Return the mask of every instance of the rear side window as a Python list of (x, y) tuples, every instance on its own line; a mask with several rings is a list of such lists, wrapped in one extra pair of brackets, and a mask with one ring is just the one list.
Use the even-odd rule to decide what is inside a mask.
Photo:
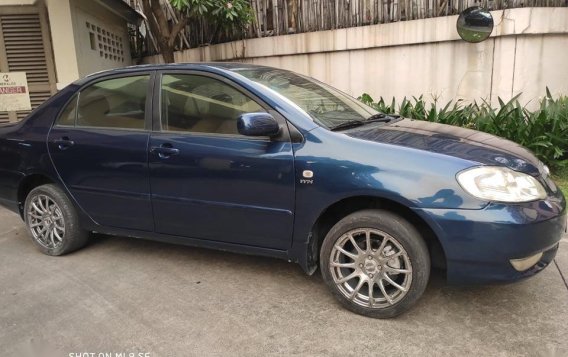
[(133, 129), (145, 129), (145, 107), (147, 90), (149, 79), (149, 75), (142, 76), (133, 76), (100, 81), (82, 90), (79, 95), (77, 117), (77, 126), (90, 127), (110, 128)]
[(61, 126), (74, 126), (75, 124), (76, 113), (77, 103), (77, 95), (75, 95), (68, 103), (64, 109), (60, 114), (56, 121), (56, 125)]
[(161, 115), (162, 129), (166, 131), (176, 131), (221, 134), (238, 134), (237, 125), (237, 119), (242, 113), (259, 112), (265, 111), (261, 106), (248, 96), (222, 81), (210, 77), (195, 75), (164, 75), (162, 79), (161, 98)]

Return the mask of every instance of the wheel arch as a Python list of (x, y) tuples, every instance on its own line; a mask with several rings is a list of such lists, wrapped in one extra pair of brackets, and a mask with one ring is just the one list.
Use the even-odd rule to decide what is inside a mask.
[(407, 220), (414, 225), (425, 241), (427, 245), (432, 263), (434, 267), (446, 270), (447, 256), (441, 243), (439, 238), (428, 222), (410, 208), (394, 200), (382, 197), (366, 195), (360, 195), (344, 198), (330, 205), (324, 209), (314, 223), (311, 230), (307, 253), (309, 270), (313, 271), (317, 266), (319, 259), (319, 254), (324, 238), (335, 223), (350, 214), (365, 209), (383, 209), (399, 215)]
[(52, 178), (45, 174), (39, 173), (33, 173), (25, 176), (21, 179), (18, 185), (17, 195), (18, 205), (20, 215), (24, 220), (24, 204), (27, 197), (30, 192), (35, 188), (42, 185), (49, 184), (56, 184), (56, 181)]

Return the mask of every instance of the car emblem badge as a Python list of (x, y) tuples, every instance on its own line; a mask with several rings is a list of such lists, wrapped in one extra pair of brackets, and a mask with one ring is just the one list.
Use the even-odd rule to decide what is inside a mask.
[(304, 179), (300, 179), (300, 183), (303, 184), (313, 184), (313, 177), (314, 175), (313, 171), (309, 170), (304, 170), (302, 174), (303, 178)]

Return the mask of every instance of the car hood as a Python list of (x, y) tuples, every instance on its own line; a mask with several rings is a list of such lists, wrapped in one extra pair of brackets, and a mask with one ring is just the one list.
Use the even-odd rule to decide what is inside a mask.
[(410, 119), (400, 119), (388, 124), (368, 124), (353, 130), (346, 131), (343, 133), (355, 138), (382, 143), (402, 146), (456, 157), (487, 165), (505, 166), (517, 171), (523, 172), (535, 176), (539, 174), (543, 164), (529, 150), (511, 141), (489, 134), (474, 130), (448, 125)]

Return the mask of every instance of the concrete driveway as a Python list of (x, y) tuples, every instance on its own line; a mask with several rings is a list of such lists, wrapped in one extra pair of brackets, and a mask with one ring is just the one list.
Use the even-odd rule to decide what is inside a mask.
[(568, 239), (563, 239), (556, 262), (535, 278), (514, 285), (467, 288), (446, 286), (439, 273), (434, 275), (424, 296), (412, 311), (394, 320), (376, 320), (359, 316), (342, 309), (327, 291), (319, 274), (308, 278), (297, 265), (273, 259), (254, 257), (119, 237), (97, 237), (87, 248), (64, 257), (50, 257), (40, 254), (29, 239), (18, 216), (0, 209), (0, 350), (2, 355), (45, 354), (50, 351), (59, 356), (79, 356), (97, 356), (101, 353), (148, 353), (143, 356), (268, 355), (411, 355), (454, 356), (476, 354), (486, 356), (568, 356), (568, 289), (562, 275), (568, 278)]

